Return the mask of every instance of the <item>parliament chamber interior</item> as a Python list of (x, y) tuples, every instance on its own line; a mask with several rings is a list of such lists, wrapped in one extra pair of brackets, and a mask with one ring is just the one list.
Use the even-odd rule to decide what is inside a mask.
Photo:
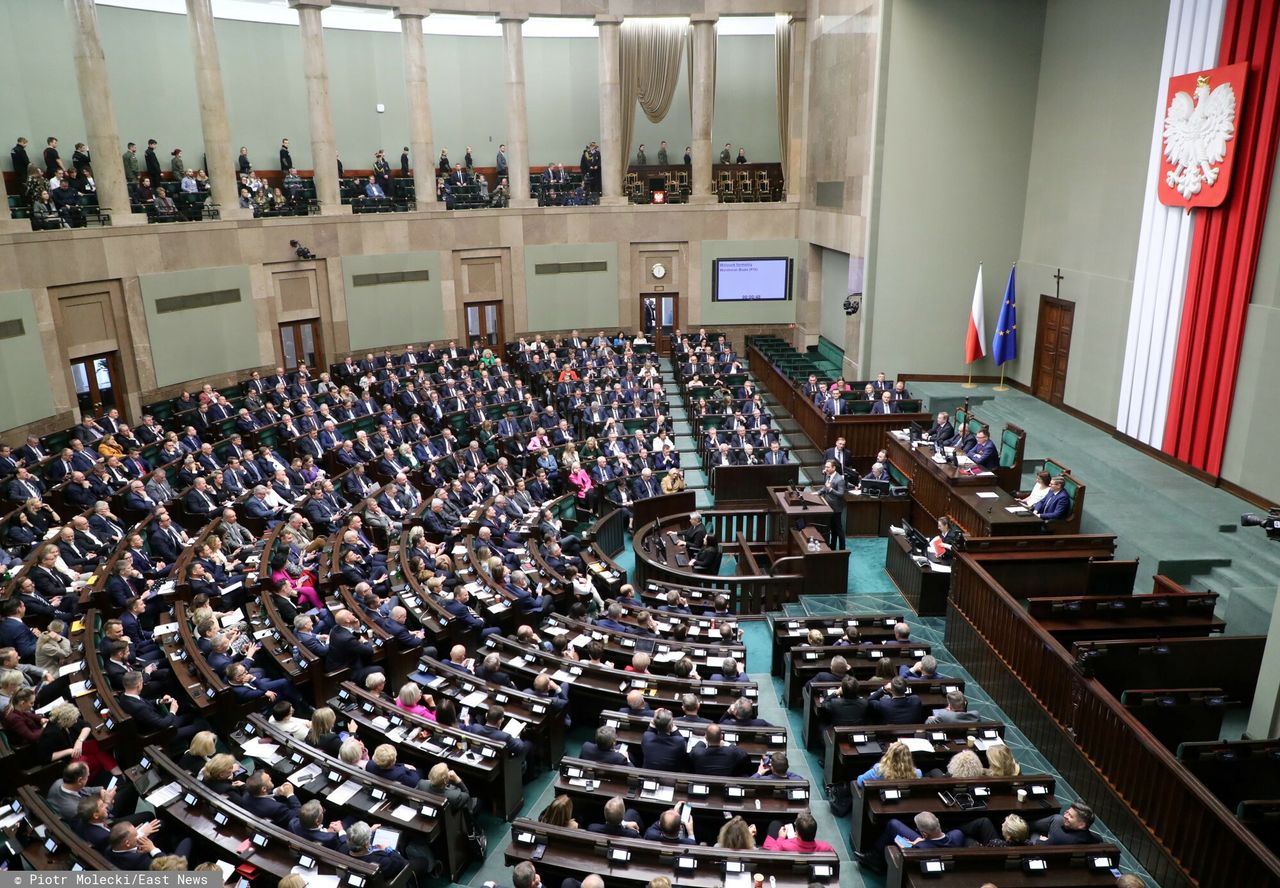
[(1280, 344), (1280, 168), (1280, 0), (443, 0), (0, 0), (0, 127), (11, 140), (0, 253), (0, 869), (40, 884), (148, 871), (155, 885), (560, 888), (1280, 888), (1280, 485), (1275, 364)]

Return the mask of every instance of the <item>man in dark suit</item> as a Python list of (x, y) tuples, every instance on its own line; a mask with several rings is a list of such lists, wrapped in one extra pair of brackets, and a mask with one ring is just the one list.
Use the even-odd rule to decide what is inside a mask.
[(894, 677), (885, 688), (881, 688), (871, 694), (869, 699), (868, 710), (875, 722), (881, 724), (922, 724), (925, 716), (920, 699), (916, 696), (907, 694), (908, 687), (905, 679), (901, 677)]
[(823, 465), (823, 482), (818, 492), (832, 512), (828, 529), (828, 543), (833, 550), (846, 549), (843, 525), (845, 508), (846, 479), (837, 469), (837, 463), (829, 458)]
[(37, 629), (23, 623), (26, 613), (26, 606), (20, 598), (12, 597), (0, 602), (0, 642), (0, 647), (12, 647), (16, 649), (21, 660), (28, 663), (34, 662), (36, 645)]
[(1043, 498), (1032, 507), (1032, 512), (1047, 522), (1053, 520), (1063, 519), (1067, 518), (1071, 510), (1071, 502), (1070, 497), (1065, 490), (1065, 479), (1061, 476), (1056, 476), (1050, 482), (1050, 490)]
[(608, 765), (613, 765), (626, 767), (632, 765), (626, 754), (616, 748), (617, 742), (616, 729), (607, 725), (597, 728), (594, 741), (585, 741), (578, 756), (586, 760)]
[(617, 837), (638, 839), (642, 837), (643, 827), (639, 814), (634, 810), (626, 808), (624, 799), (618, 795), (605, 802), (603, 809), (603, 823), (593, 823), (588, 825), (588, 831)]
[(328, 655), (325, 660), (325, 669), (330, 672), (335, 670), (347, 668), (352, 669), (355, 680), (362, 681), (369, 668), (369, 664), (375, 653), (372, 645), (359, 639), (354, 632), (359, 623), (358, 619), (351, 611), (343, 609), (334, 614), (335, 626), (330, 633)]
[(692, 773), (710, 776), (721, 776), (730, 777), (746, 774), (750, 767), (749, 758), (745, 751), (735, 745), (723, 743), (723, 729), (717, 723), (707, 726), (703, 740), (694, 746), (689, 755)]
[(894, 402), (890, 391), (885, 391), (875, 403), (872, 407), (871, 413), (876, 415), (893, 414), (898, 412), (897, 406)]
[(246, 778), (245, 791), (240, 803), (245, 808), (260, 818), (283, 828), (287, 828), (290, 820), (297, 816), (301, 803), (293, 790), (292, 785), (286, 782), (279, 787), (274, 787), (270, 771), (262, 768)]
[(466, 730), (478, 735), (504, 744), (507, 750), (523, 760), (527, 755), (531, 748), (529, 741), (522, 740), (501, 729), (505, 718), (505, 709), (500, 705), (495, 704), (489, 707), (484, 724), (466, 724)]
[(144, 700), (141, 695), (144, 680), (142, 672), (130, 671), (122, 679), (123, 692), (116, 698), (123, 710), (133, 719), (139, 734), (144, 735), (157, 733), (171, 729), (175, 731), (173, 742), (175, 746), (187, 744), (195, 734), (211, 728), (204, 720), (179, 714), (177, 701), (169, 695), (164, 695), (157, 701)]
[(346, 853), (347, 844), (343, 834), (342, 824), (337, 821), (328, 824), (324, 824), (324, 811), (320, 801), (313, 799), (301, 806), (296, 816), (290, 820), (288, 828), (291, 833), (300, 837), (314, 842), (339, 853)]
[(976, 434), (975, 444), (965, 454), (977, 465), (987, 470), (992, 470), (999, 466), (999, 455), (994, 443), (990, 440), (986, 429), (981, 429)]
[(1033, 837), (1030, 843), (1035, 844), (1067, 845), (1076, 844), (1093, 844), (1101, 841), (1097, 835), (1090, 830), (1095, 816), (1090, 807), (1080, 801), (1075, 801), (1060, 814), (1040, 819), (1030, 824)]
[(925, 434), (926, 439), (934, 442), (938, 446), (948, 446), (955, 436), (955, 431), (947, 412), (938, 412), (934, 422)]
[(841, 681), (841, 686), (838, 694), (825, 700), (819, 712), (824, 721), (835, 726), (846, 725), (859, 725), (866, 724), (868, 717), (868, 704), (866, 699), (861, 696), (858, 681), (854, 676), (847, 675)]
[(683, 772), (689, 770), (689, 760), (684, 736), (675, 731), (674, 717), (671, 711), (665, 708), (660, 708), (655, 712), (650, 728), (643, 734), (641, 742), (644, 768), (653, 770)]

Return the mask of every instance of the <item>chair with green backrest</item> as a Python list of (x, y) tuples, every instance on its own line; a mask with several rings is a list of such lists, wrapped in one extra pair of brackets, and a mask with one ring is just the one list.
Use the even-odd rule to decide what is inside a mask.
[(1049, 526), (1054, 533), (1063, 534), (1074, 534), (1079, 533), (1083, 512), (1083, 504), (1085, 493), (1085, 485), (1073, 477), (1070, 469), (1052, 460), (1046, 460), (1044, 468), (1052, 478), (1062, 477), (1064, 481), (1064, 489), (1067, 493), (1071, 502), (1071, 510), (1066, 518), (1051, 522)]
[(1025, 446), (1026, 432), (1018, 426), (1007, 424), (1000, 434), (999, 442), (999, 465), (995, 471), (998, 485), (1010, 493), (1016, 493), (1020, 487)]

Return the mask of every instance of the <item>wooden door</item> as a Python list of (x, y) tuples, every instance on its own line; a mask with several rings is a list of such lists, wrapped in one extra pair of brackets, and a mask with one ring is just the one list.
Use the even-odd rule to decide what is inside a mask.
[(1063, 401), (1068, 365), (1075, 306), (1073, 302), (1041, 295), (1037, 328), (1032, 389), (1034, 396), (1055, 405), (1061, 405)]
[(465, 303), (464, 309), (467, 344), (479, 344), (494, 350), (495, 354), (500, 354), (504, 339), (502, 320), (502, 301), (490, 301), (486, 302)]
[(122, 385), (123, 377), (120, 371), (117, 351), (71, 360), (70, 365), (79, 413), (84, 416), (101, 417), (114, 408), (120, 410), (122, 420), (127, 421), (127, 399)]
[(317, 377), (325, 368), (318, 320), (309, 320), (279, 324), (279, 332), (281, 344), (282, 365), (288, 369), (294, 369), (303, 364), (315, 371)]
[(665, 355), (670, 353), (672, 332), (679, 326), (678, 315), (678, 294), (674, 293), (641, 294), (641, 329), (658, 354)]

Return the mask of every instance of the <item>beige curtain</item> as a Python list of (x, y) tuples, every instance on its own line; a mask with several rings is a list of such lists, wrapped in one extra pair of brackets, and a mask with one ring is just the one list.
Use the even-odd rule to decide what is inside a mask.
[(790, 18), (778, 15), (775, 20), (775, 73), (778, 140), (784, 182), (788, 177), (789, 143), (789, 108), (791, 43), (792, 37)]
[(680, 19), (640, 21), (625, 19), (620, 28), (620, 83), (622, 172), (624, 176), (629, 163), (634, 129), (634, 109), (637, 101), (649, 120), (656, 123), (664, 119), (670, 107), (678, 80), (681, 62), (686, 52), (688, 24)]

